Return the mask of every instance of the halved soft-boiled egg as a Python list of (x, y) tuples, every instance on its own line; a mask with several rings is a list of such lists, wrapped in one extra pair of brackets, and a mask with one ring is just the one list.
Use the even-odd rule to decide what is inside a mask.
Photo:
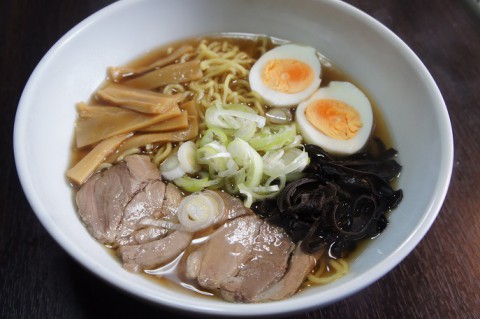
[(333, 81), (328, 86), (319, 89), (308, 99), (299, 104), (296, 110), (296, 121), (305, 141), (310, 144), (314, 144), (321, 147), (326, 151), (334, 154), (343, 155), (348, 155), (357, 152), (363, 148), (369, 138), (372, 131), (373, 123), (373, 114), (370, 102), (363, 92), (350, 82), (341, 82)]
[(311, 47), (292, 44), (286, 44), (277, 47), (267, 52), (260, 57), (252, 67), (250, 71), (249, 78), (251, 89), (257, 92), (269, 105), (284, 107), (295, 105), (307, 98), (320, 86), (321, 65), (315, 49)]

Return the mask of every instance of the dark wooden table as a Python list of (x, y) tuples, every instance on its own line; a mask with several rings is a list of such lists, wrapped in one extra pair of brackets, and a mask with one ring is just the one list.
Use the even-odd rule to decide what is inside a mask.
[[(475, 11), (473, 3), (479, 0), (432, 0), (426, 1), (406, 0), (347, 0), (352, 4), (363, 10), (390, 28), (412, 48), (431, 72), (445, 99), (453, 124), (455, 148), (454, 172), (448, 196), (436, 222), (418, 247), (396, 268), (376, 283), (349, 298), (324, 308), (295, 316), (291, 318), (480, 318), (480, 11)], [(56, 244), (38, 221), (27, 202), (19, 183), (14, 163), (12, 140), (14, 121), (17, 104), (26, 81), (36, 65), (49, 48), (69, 29), (92, 13), (112, 2), (107, 0), (52, 0), (46, 1), (0, 0), (0, 157), (1, 182), (0, 187), (0, 318), (70, 318), (117, 317), (184, 318), (131, 297), (105, 283), (84, 269)]]

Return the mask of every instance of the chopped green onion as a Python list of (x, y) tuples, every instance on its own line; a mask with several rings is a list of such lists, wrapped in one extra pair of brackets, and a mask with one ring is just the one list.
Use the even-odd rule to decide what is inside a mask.
[(160, 166), (160, 170), (162, 177), (169, 181), (172, 180), (176, 179), (184, 175), (185, 175), (185, 171), (181, 168), (180, 162), (178, 158), (177, 153), (172, 153)]
[(238, 105), (224, 106), (223, 108), (221, 104), (217, 104), (217, 106), (208, 108), (205, 114), (205, 121), (208, 128), (216, 127), (223, 129), (232, 129), (236, 130), (246, 125), (245, 123), (249, 121), (254, 123), (256, 127), (261, 128), (265, 125), (266, 121), (265, 117), (259, 115), (251, 108), (247, 106), (243, 105)]
[(260, 132), (256, 134), (249, 140), (249, 144), (256, 150), (261, 151), (266, 151), (283, 148), (285, 146), (294, 142), (296, 134), (297, 134), (295, 125), (291, 124), (292, 125), (273, 125), (265, 126)]
[(193, 232), (207, 228), (211, 226), (216, 222), (217, 218), (223, 214), (224, 210), (224, 203), (222, 198), (217, 193), (210, 191), (205, 191), (192, 194), (182, 199), (177, 211), (178, 219), (185, 230)]
[(214, 141), (205, 145), (197, 150), (196, 155), (196, 159), (198, 163), (203, 164), (208, 166), (209, 172), (212, 177), (223, 171), (227, 170), (227, 161), (231, 156), (227, 150), (225, 146), (216, 141)]
[(198, 172), (201, 168), (199, 164), (196, 160), (195, 155), (197, 148), (196, 144), (191, 141), (187, 141), (180, 146), (178, 150), (177, 156), (180, 163), (181, 168), (183, 169), (185, 173), (192, 174)]
[(195, 192), (200, 191), (207, 188), (217, 188), (221, 186), (223, 182), (220, 178), (211, 180), (208, 176), (201, 178), (194, 178), (187, 176), (183, 176), (173, 180), (174, 183), (179, 187), (189, 192)]
[(245, 141), (241, 139), (237, 138), (234, 141), (230, 142), (227, 148), (228, 152), (232, 155), (233, 160), (241, 167), (245, 168), (245, 177), (244, 182), (247, 187), (253, 187), (259, 185), (263, 175), (263, 163), (262, 159), (258, 153)]
[(300, 172), (308, 165), (309, 161), (308, 153), (304, 150), (296, 148), (288, 148), (285, 150), (276, 150), (270, 151), (265, 154), (262, 159), (264, 164), (264, 173), (271, 177), (285, 176), (291, 173), (295, 173)]
[(214, 127), (213, 127), (208, 129), (208, 130), (204, 132), (202, 138), (200, 139), (199, 146), (202, 147), (211, 142), (216, 141), (225, 146), (228, 142), (228, 138), (224, 131), (221, 129)]

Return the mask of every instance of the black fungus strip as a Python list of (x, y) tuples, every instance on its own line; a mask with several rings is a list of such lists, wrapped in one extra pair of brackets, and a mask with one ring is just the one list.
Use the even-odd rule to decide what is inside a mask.
[(284, 228), (295, 242), (302, 241), (302, 248), (307, 252), (311, 253), (328, 246), (329, 253), (335, 257), (344, 257), (355, 248), (360, 240), (375, 237), (384, 230), (388, 223), (386, 213), (397, 206), (403, 197), (402, 189), (394, 190), (391, 185), (392, 180), (398, 177), (402, 167), (392, 158), (398, 153), (393, 149), (386, 149), (383, 143), (377, 139), (375, 150), (337, 159), (329, 155), (320, 147), (313, 145), (304, 146), (311, 159), (309, 166), (304, 170), (304, 177), (289, 183), (275, 199), (268, 199), (254, 204), (253, 209), (258, 215)]

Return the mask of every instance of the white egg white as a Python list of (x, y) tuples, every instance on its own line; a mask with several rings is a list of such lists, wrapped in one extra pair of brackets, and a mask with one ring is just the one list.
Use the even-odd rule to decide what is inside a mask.
[[(311, 47), (292, 44), (286, 44), (277, 47), (267, 52), (260, 57), (252, 67), (250, 71), (249, 78), (251, 89), (259, 94), (266, 102), (272, 106), (287, 107), (297, 104), (309, 97), (320, 85), (321, 65), (315, 49)], [(270, 88), (265, 85), (262, 79), (262, 72), (267, 63), (274, 59), (294, 59), (302, 62), (308, 65), (314, 73), (314, 80), (307, 88), (300, 92), (296, 93), (285, 93)]]
[[(321, 88), (317, 91), (308, 99), (299, 104), (296, 110), (296, 121), (303, 137), (307, 143), (316, 145), (321, 147), (327, 152), (338, 155), (349, 155), (357, 152), (363, 148), (368, 140), (372, 131), (373, 125), (373, 114), (371, 105), (365, 94), (354, 85), (348, 82), (341, 82), (333, 81), (326, 87)], [(314, 101), (321, 99), (334, 99), (346, 103), (355, 109), (359, 113), (363, 125), (354, 137), (348, 140), (341, 140), (330, 137), (324, 134), (311, 124), (305, 116), (305, 110), (308, 105)]]

